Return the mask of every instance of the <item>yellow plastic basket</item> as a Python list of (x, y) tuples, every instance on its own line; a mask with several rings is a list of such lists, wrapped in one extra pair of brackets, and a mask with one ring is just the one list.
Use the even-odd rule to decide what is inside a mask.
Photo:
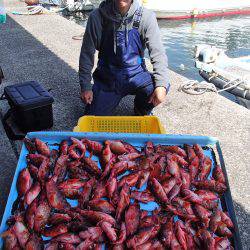
[(103, 132), (124, 133), (135, 133), (158, 134), (165, 134), (165, 130), (160, 121), (157, 117), (153, 116), (84, 116), (78, 119), (78, 123), (76, 127), (75, 126), (73, 132)]

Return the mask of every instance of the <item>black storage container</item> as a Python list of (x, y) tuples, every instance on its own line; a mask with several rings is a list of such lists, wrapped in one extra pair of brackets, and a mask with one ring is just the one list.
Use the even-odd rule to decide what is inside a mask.
[(5, 87), (4, 92), (5, 99), (7, 99), (11, 109), (7, 112), (7, 116), (12, 116), (12, 118), (20, 130), (24, 131), (22, 132), (37, 131), (47, 129), (53, 126), (53, 119), (52, 104), (54, 100), (50, 93), (41, 86), (38, 82), (34, 81), (29, 81)]

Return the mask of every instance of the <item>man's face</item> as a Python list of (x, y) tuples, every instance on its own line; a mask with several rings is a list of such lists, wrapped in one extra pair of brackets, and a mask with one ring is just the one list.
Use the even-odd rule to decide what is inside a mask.
[(119, 10), (120, 9), (129, 8), (132, 2), (132, 0), (115, 0), (116, 2), (116, 4)]

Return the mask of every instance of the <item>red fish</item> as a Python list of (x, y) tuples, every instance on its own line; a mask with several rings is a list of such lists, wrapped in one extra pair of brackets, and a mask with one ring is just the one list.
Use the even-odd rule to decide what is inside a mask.
[(36, 149), (38, 153), (47, 157), (51, 156), (50, 155), (50, 150), (48, 146), (45, 144), (47, 143), (45, 143), (40, 140), (36, 138), (34, 140), (36, 147)]
[(18, 240), (14, 232), (13, 233), (13, 228), (10, 229), (1, 234), (1, 236), (4, 240), (4, 249), (9, 250), (16, 249), (16, 250), (20, 249), (18, 242)]
[(87, 157), (83, 158), (84, 164), (85, 162), (84, 169), (92, 175), (96, 175), (94, 176), (99, 177), (101, 176), (101, 171), (98, 167), (98, 166), (97, 162), (94, 161), (90, 158), (85, 158)]
[(206, 190), (198, 190), (194, 192), (199, 196), (199, 197), (205, 201), (206, 200), (217, 200), (218, 198), (218, 196), (213, 192)]
[(218, 235), (223, 236), (230, 238), (234, 235), (232, 233), (225, 223), (221, 222), (218, 223), (217, 231), (216, 231)]
[(105, 144), (108, 143), (112, 152), (113, 153), (117, 155), (119, 155), (127, 153), (127, 151), (122, 141), (118, 140), (109, 140), (105, 142)]
[(34, 231), (39, 233), (42, 229), (43, 230), (48, 221), (50, 215), (51, 209), (47, 201), (45, 200), (38, 205), (35, 215), (34, 220)]
[(113, 156), (112, 152), (111, 151), (109, 143), (106, 143), (104, 147), (100, 156), (100, 163), (103, 169), (104, 167), (105, 169), (105, 166), (109, 163)]
[(88, 206), (89, 206), (91, 210), (103, 212), (109, 214), (113, 214), (115, 212), (115, 208), (107, 201), (105, 200), (101, 200), (102, 199), (98, 200), (92, 200), (88, 202)]
[(176, 237), (175, 233), (173, 232), (172, 236), (171, 245), (171, 250), (182, 250), (182, 248)]
[(210, 221), (210, 230), (214, 233), (216, 232), (218, 225), (221, 221), (221, 215), (220, 210), (218, 210), (211, 216)]
[(149, 141), (148, 141), (145, 146), (145, 155), (148, 156), (149, 156), (154, 153), (154, 146), (153, 142)]
[(177, 183), (177, 179), (176, 179), (173, 177), (172, 177), (168, 179), (162, 183), (162, 186), (166, 194), (168, 195), (168, 194), (171, 190)]
[(202, 240), (204, 244), (204, 245), (206, 248), (207, 249), (215, 250), (215, 240), (211, 235), (206, 229), (201, 229), (198, 231), (198, 235), (200, 235), (200, 237)]
[(211, 170), (212, 164), (212, 162), (210, 158), (209, 157), (205, 157), (200, 163), (201, 173), (200, 171), (198, 178), (200, 179), (198, 180), (203, 180), (207, 178)]
[(176, 184), (171, 190), (168, 195), (168, 197), (170, 201), (171, 202), (173, 198), (175, 198), (180, 192), (182, 185), (182, 183), (178, 184)]
[(148, 180), (150, 175), (150, 171), (141, 171), (140, 174), (139, 179), (136, 186), (139, 190), (145, 183), (147, 183)]
[(139, 153), (139, 152), (135, 147), (128, 143), (124, 142), (123, 143), (128, 153)]
[(32, 163), (33, 164), (37, 167), (39, 167), (44, 160), (44, 159), (49, 158), (44, 156), (45, 155), (37, 154), (28, 154), (26, 158), (27, 158), (28, 163)]
[(140, 219), (140, 208), (139, 204), (135, 202), (134, 204), (130, 204), (130, 205), (126, 211), (125, 214), (125, 220), (127, 236), (133, 235), (137, 230), (139, 225)]
[(119, 244), (119, 245), (123, 243), (124, 241), (125, 243), (127, 233), (126, 231), (126, 227), (125, 222), (122, 222), (120, 232), (118, 239), (115, 243), (116, 245)]
[(181, 188), (184, 189), (190, 189), (191, 181), (191, 179), (190, 174), (183, 169), (180, 169), (182, 184)]
[(150, 227), (148, 228), (144, 228), (139, 231), (138, 234), (134, 235), (133, 237), (126, 241), (127, 247), (130, 248), (137, 249), (137, 247), (145, 243), (149, 240), (151, 236), (154, 231), (154, 227)]
[(62, 209), (68, 208), (69, 206), (69, 205), (66, 200), (58, 189), (56, 183), (56, 176), (54, 176), (50, 178), (48, 182), (47, 180), (45, 187), (46, 187), (47, 198), (50, 205), (52, 207), (59, 210)]
[(27, 167), (29, 171), (32, 178), (36, 180), (38, 179), (38, 168), (31, 163), (28, 163), (28, 167)]
[(216, 181), (212, 179), (211, 180), (195, 181), (191, 183), (197, 187), (210, 190), (211, 191), (213, 191), (219, 193), (224, 193), (227, 189), (226, 185), (220, 182)]
[(30, 154), (34, 154), (36, 151), (36, 147), (35, 143), (32, 139), (26, 138), (24, 138), (23, 141), (25, 145), (25, 146), (29, 152)]
[(63, 234), (62, 234), (58, 236), (53, 238), (53, 241), (56, 242), (66, 243), (73, 244), (77, 244), (81, 243), (81, 239), (78, 235), (71, 233), (65, 233)]
[(31, 187), (28, 192), (27, 191), (24, 197), (25, 204), (30, 205), (36, 198), (39, 194), (41, 190), (41, 186), (40, 186), (39, 182), (35, 182), (37, 183), (34, 183)]
[(39, 250), (43, 248), (42, 238), (38, 237), (36, 234), (32, 233), (29, 238), (25, 246), (25, 250)]
[(221, 218), (222, 222), (224, 222), (227, 226), (228, 227), (233, 228), (234, 226), (234, 225), (231, 219), (228, 215), (228, 214), (222, 211), (220, 211)]
[(100, 155), (103, 149), (103, 145), (101, 143), (94, 141), (89, 140), (85, 138), (81, 140), (83, 141), (81, 142), (86, 143), (84, 144), (88, 147), (86, 148), (95, 155)]
[(114, 193), (117, 189), (117, 179), (115, 178), (111, 178), (111, 175), (107, 182), (106, 186), (107, 192), (107, 194), (110, 199), (112, 198)]
[(48, 176), (49, 176), (49, 171), (50, 165), (49, 167), (50, 160), (47, 158), (45, 158), (41, 164), (38, 171), (38, 179), (43, 185), (45, 181), (46, 181)]
[(182, 190), (182, 192), (185, 197), (184, 199), (189, 201), (193, 203), (196, 203), (201, 205), (203, 203), (203, 199), (197, 194), (190, 190), (186, 189)]
[(38, 206), (38, 202), (37, 199), (33, 201), (28, 207), (25, 214), (25, 220), (27, 225), (30, 230), (33, 230), (34, 224), (35, 214)]
[(194, 157), (189, 166), (189, 169), (191, 180), (194, 180), (196, 177), (198, 173), (199, 169), (199, 159), (196, 155), (196, 157)]
[(203, 160), (205, 157), (203, 150), (201, 146), (197, 144), (194, 144), (193, 146), (194, 150), (200, 161), (204, 161)]
[(181, 148), (177, 146), (162, 146), (165, 151), (168, 151), (172, 153), (175, 153), (185, 158), (187, 157), (187, 155), (185, 151), (186, 150), (184, 150)]
[(192, 161), (196, 156), (195, 152), (192, 146), (185, 144), (184, 147), (187, 153), (187, 156), (190, 164)]
[(60, 155), (67, 155), (68, 153), (68, 144), (67, 140), (63, 140), (63, 142), (62, 140), (59, 147)]
[(55, 237), (57, 236), (68, 232), (68, 227), (64, 224), (59, 224), (52, 227), (48, 227), (50, 228), (46, 227), (42, 232), (42, 236), (43, 235), (47, 237)]
[(214, 169), (213, 172), (213, 178), (217, 181), (224, 184), (225, 186), (226, 182), (225, 177), (221, 168), (218, 164)]
[(172, 154), (170, 158), (171, 159), (176, 162), (182, 166), (187, 167), (189, 164), (183, 157), (177, 154)]
[[(82, 141), (79, 140), (73, 137), (69, 138), (71, 139), (73, 144), (69, 146), (68, 151), (68, 153), (72, 159), (80, 159), (84, 157), (86, 150), (86, 148)], [(79, 152), (80, 154), (77, 153)]]
[(208, 210), (206, 209), (202, 206), (198, 204), (196, 204), (194, 205), (195, 209), (195, 210), (198, 216), (202, 221), (204, 225), (205, 228), (208, 228), (210, 219), (208, 218), (210, 217), (212, 213)]
[(92, 248), (94, 244), (94, 242), (90, 241), (92, 240), (87, 239), (86, 240), (79, 244), (76, 248), (76, 250), (85, 250), (92, 249)]
[(180, 178), (180, 169), (177, 163), (178, 162), (176, 162), (171, 159), (167, 159), (167, 163), (168, 167), (167, 168), (169, 173), (173, 176), (178, 179)]
[(82, 210), (77, 208), (76, 211), (80, 213), (83, 216), (89, 219), (89, 220), (95, 222), (93, 223), (98, 223), (98, 222), (103, 220), (108, 222), (113, 225), (117, 224), (116, 223), (116, 220), (111, 216), (105, 213), (97, 211), (87, 210)]
[(95, 181), (95, 179), (93, 178), (91, 179), (85, 184), (78, 200), (78, 206), (81, 208), (85, 208), (85, 207), (88, 202), (90, 198), (91, 194)]
[(178, 220), (179, 221), (175, 222), (176, 233), (176, 237), (182, 248), (182, 249), (187, 250), (187, 244), (186, 237), (185, 226), (182, 221)]
[(85, 239), (83, 240), (87, 239), (90, 239), (92, 241), (97, 241), (101, 236), (102, 238), (103, 231), (101, 227), (99, 226), (97, 227), (90, 227), (85, 231), (81, 231), (79, 234), (80, 238)]
[(130, 201), (130, 191), (129, 187), (127, 183), (126, 182), (123, 186), (119, 196), (119, 200), (117, 206), (116, 213), (116, 217), (115, 217), (117, 221), (120, 221), (122, 215), (128, 205), (129, 205)]
[(123, 173), (128, 170), (128, 162), (126, 161), (121, 161), (116, 163), (115, 163), (111, 171), (111, 174), (109, 174), (113, 177), (115, 177)]
[(169, 200), (161, 184), (154, 178), (150, 181), (150, 185), (152, 189), (152, 192), (160, 202), (164, 204), (168, 204), (169, 202)]
[(131, 198), (137, 200), (138, 202), (147, 203), (153, 201), (155, 201), (154, 196), (147, 190), (142, 192), (136, 191), (132, 191), (131, 194)]
[(45, 250), (58, 250), (58, 243), (56, 242), (50, 242), (48, 243), (50, 244), (46, 245)]
[(123, 155), (119, 155), (118, 158), (120, 161), (132, 161), (142, 156), (141, 155), (140, 153), (133, 152), (135, 153), (131, 153)]
[(137, 182), (139, 178), (140, 174), (141, 173), (136, 172), (138, 173), (133, 173), (125, 176), (120, 180), (118, 184), (118, 188), (121, 188), (126, 182), (128, 186), (131, 187), (135, 186), (135, 185)]
[(59, 179), (56, 181), (60, 182), (63, 181), (66, 175), (66, 172), (69, 158), (68, 155), (61, 155), (57, 160), (55, 165), (54, 172), (54, 176), (55, 176)]
[(221, 238), (217, 237), (216, 239), (215, 237), (215, 249), (217, 250), (232, 249), (231, 243), (228, 238), (225, 237)]
[(17, 184), (18, 196), (21, 197), (25, 195), (25, 194), (30, 188), (32, 184), (32, 181), (31, 176), (28, 169), (26, 168), (24, 169), (20, 172), (20, 173), (18, 177)]
[(66, 181), (62, 182), (58, 185), (58, 188), (67, 189), (79, 189), (84, 186), (86, 182), (85, 182), (80, 179), (67, 179)]
[(117, 239), (117, 235), (114, 228), (113, 229), (112, 224), (109, 224), (111, 223), (104, 221), (100, 221), (102, 222), (98, 223), (109, 239), (110, 240), (113, 242), (115, 242)]
[(91, 198), (95, 199), (99, 199), (106, 196), (107, 194), (106, 188), (104, 182), (97, 182), (96, 186), (95, 187), (93, 193), (93, 197)]
[(66, 223), (71, 221), (71, 217), (68, 214), (64, 213), (56, 213), (52, 214), (49, 218), (49, 224), (54, 225), (56, 225), (62, 223)]
[(20, 245), (21, 248), (24, 248), (29, 239), (30, 235), (30, 234), (28, 230), (23, 221), (16, 221), (12, 229), (12, 231), (16, 236)]

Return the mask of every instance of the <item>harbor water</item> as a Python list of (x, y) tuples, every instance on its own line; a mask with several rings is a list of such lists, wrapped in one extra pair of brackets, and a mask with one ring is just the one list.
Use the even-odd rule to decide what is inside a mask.
[[(215, 18), (211, 18), (195, 20), (184, 20), (180, 21), (166, 20), (159, 20), (159, 26), (161, 30), (162, 39), (168, 58), (170, 69), (190, 79), (201, 81), (203, 81), (194, 65), (194, 57), (193, 59), (195, 45), (200, 44), (209, 44), (225, 50), (227, 55), (231, 57), (236, 57), (250, 55), (250, 15), (242, 15), (240, 16), (236, 16)], [(86, 25), (88, 14), (76, 13), (67, 18), (72, 19), (84, 26)], [(229, 94), (223, 94), (232, 100), (236, 101), (235, 97)], [(94, 4), (98, 5), (98, 1)]]

